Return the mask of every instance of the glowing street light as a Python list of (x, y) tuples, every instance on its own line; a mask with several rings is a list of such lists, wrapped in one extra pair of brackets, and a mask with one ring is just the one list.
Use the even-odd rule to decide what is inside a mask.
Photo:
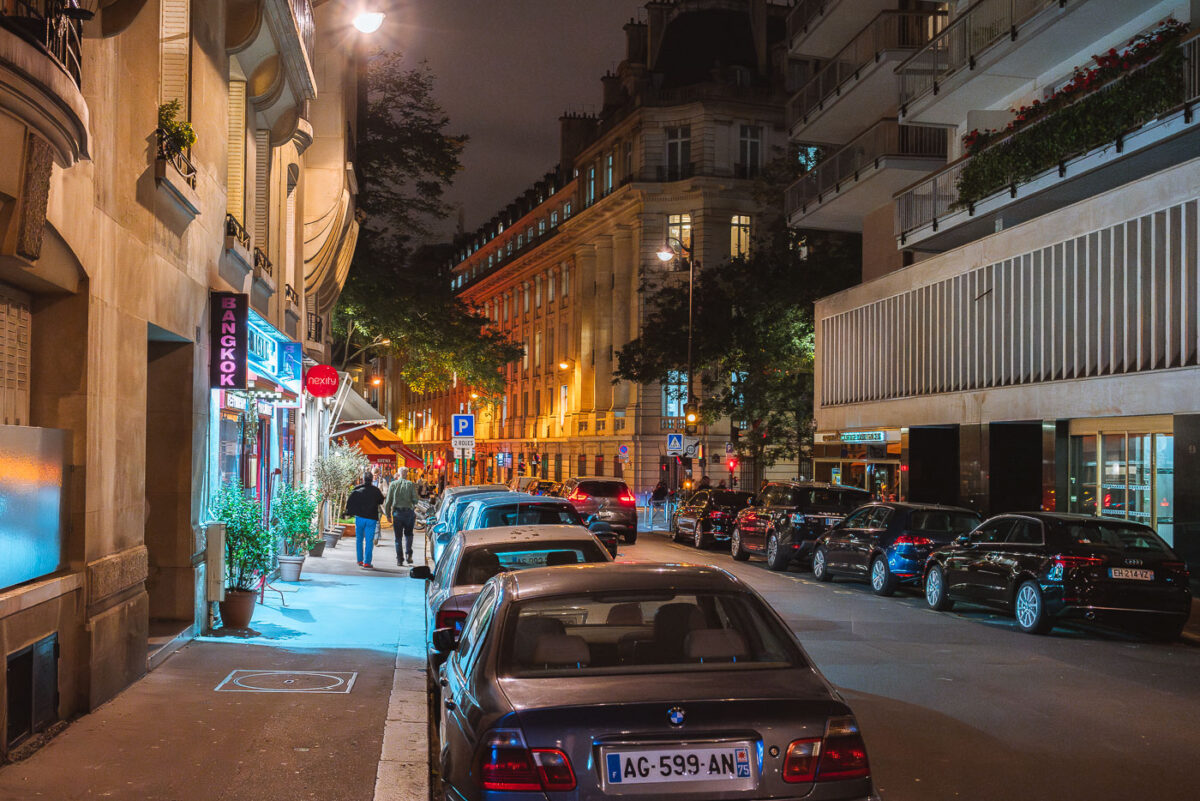
[(354, 27), (361, 32), (368, 34), (376, 32), (381, 26), (386, 15), (382, 12), (374, 11), (364, 11), (356, 15), (353, 22)]

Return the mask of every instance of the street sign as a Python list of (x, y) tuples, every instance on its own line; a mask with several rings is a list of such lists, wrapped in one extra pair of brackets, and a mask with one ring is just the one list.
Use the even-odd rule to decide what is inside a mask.
[(459, 437), (452, 437), (451, 446), (456, 450), (474, 449), (475, 443), (474, 437)]
[(682, 434), (668, 434), (667, 439), (667, 455), (683, 455), (684, 446)]
[(452, 437), (457, 438), (469, 438), (474, 439), (475, 433), (475, 416), (472, 414), (456, 414), (452, 416)]
[(725, 444), (725, 453), (728, 455), (732, 455), (735, 453), (735, 449), (733, 443), (727, 441)]
[(698, 437), (683, 437), (683, 442), (682, 455), (686, 457), (696, 457), (701, 455), (700, 440)]

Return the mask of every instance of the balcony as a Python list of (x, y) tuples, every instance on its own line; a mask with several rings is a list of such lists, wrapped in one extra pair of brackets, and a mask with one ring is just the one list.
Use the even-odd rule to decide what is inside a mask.
[(865, 128), (882, 113), (894, 113), (897, 103), (897, 88), (894, 70), (913, 51), (924, 46), (941, 31), (945, 20), (944, 13), (928, 13), (885, 11), (877, 16), (823, 66), (788, 102), (787, 115), (793, 141), (844, 143)]
[(276, 285), (273, 270), (273, 265), (262, 249), (255, 247), (253, 251), (253, 271), (255, 288), (261, 288), (268, 296), (276, 291)]
[(300, 298), (299, 294), (292, 285), (289, 283), (285, 285), (285, 313), (290, 316), (293, 320), (298, 322), (300, 315)]
[(885, 119), (878, 122), (846, 146), (828, 157), (802, 176), (787, 190), (785, 203), (790, 225), (804, 228), (861, 232), (864, 216), (891, 201), (893, 194), (919, 177), (927, 174), (945, 164), (948, 134), (945, 129), (902, 126), (892, 119)]
[(831, 58), (852, 37), (858, 32), (861, 20), (895, 7), (895, 0), (798, 0), (787, 18), (789, 50), (792, 55), (821, 58)]
[(305, 339), (306, 343), (318, 347), (324, 347), (323, 317), (315, 312), (308, 312), (306, 319)]
[(225, 249), (242, 270), (242, 277), (253, 269), (253, 256), (251, 250), (251, 237), (239, 220), (231, 214), (227, 212), (225, 223)]
[[(1084, 96), (1050, 116), (993, 141), (972, 157), (962, 158), (901, 191), (896, 197), (895, 229), (898, 246), (926, 252), (944, 252), (1005, 228), (1024, 222), (1194, 158), (1200, 150), (1200, 126), (1191, 107), (1200, 99), (1200, 39), (1194, 36), (1178, 45), (1182, 57), (1176, 62), (1153, 61)], [(1063, 153), (1056, 163), (1035, 165), (1020, 176), (994, 166), (983, 171), (997, 179), (981, 183), (972, 162), (982, 157), (997, 162), (996, 155), (1007, 150), (1018, 155), (1031, 146), (1039, 150), (1046, 141), (1057, 139), (1052, 127), (1062, 113), (1087, 114), (1088, 99), (1106, 91), (1121, 90), (1140, 96), (1144, 95), (1136, 85), (1121, 83), (1147, 77), (1155, 65), (1180, 72), (1174, 95), (1161, 100), (1167, 109), (1151, 106), (1141, 109), (1141, 119), (1113, 120), (1107, 125), (1109, 137)]]
[(155, 177), (157, 185), (173, 199), (188, 217), (193, 218), (200, 214), (200, 201), (197, 189), (197, 171), (186, 153), (169, 145), (166, 133), (161, 129), (156, 129), (157, 149), (155, 164)]
[(900, 121), (910, 124), (960, 125), (969, 111), (993, 108), (1070, 55), (1093, 46), (1140, 16), (1149, 15), (1144, 24), (1153, 24), (1158, 17), (1146, 9), (1146, 4), (1121, 0), (978, 0), (949, 24), (938, 36), (896, 69), (900, 79)]

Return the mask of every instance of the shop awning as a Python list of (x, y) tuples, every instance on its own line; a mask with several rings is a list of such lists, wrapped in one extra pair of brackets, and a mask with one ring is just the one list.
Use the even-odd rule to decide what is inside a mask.
[(369, 435), (380, 443), (389, 447), (405, 459), (405, 467), (418, 469), (424, 466), (420, 455), (404, 444), (401, 438), (383, 426), (374, 426), (365, 430)]
[(330, 437), (338, 437), (357, 430), (386, 423), (386, 419), (354, 390), (347, 376), (342, 373), (342, 386), (338, 393), (335, 405), (335, 413), (329, 434)]

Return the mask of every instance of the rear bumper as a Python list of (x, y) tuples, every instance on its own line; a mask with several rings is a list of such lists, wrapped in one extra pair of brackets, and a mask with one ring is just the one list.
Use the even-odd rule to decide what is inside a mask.
[(1139, 622), (1152, 621), (1163, 622), (1178, 620), (1181, 624), (1188, 619), (1191, 611), (1191, 592), (1185, 588), (1155, 591), (1150, 593), (1131, 586), (1128, 592), (1115, 592), (1110, 588), (1091, 588), (1079, 589), (1052, 584), (1043, 588), (1047, 612), (1058, 618), (1094, 621), (1122, 627), (1136, 626)]

